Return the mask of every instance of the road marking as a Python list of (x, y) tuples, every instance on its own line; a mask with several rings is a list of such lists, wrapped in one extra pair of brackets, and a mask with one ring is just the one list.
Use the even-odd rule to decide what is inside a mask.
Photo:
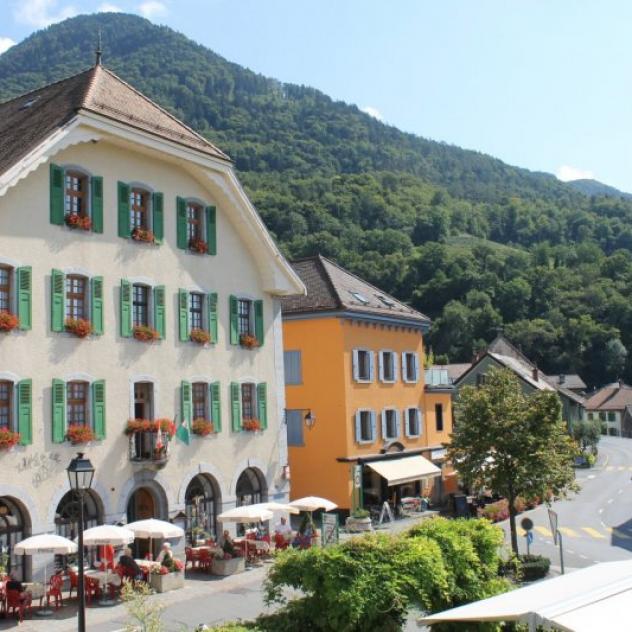
[(612, 471), (616, 468), (613, 466), (607, 466), (605, 469), (608, 471)]
[(567, 549), (567, 552), (571, 554), (575, 554), (575, 551), (570, 549)]
[(589, 535), (595, 538), (600, 539), (605, 539), (605, 536), (595, 529), (590, 527), (582, 527), (582, 530), (586, 532)]
[(608, 499), (607, 502), (607, 504), (611, 504), (612, 503), (614, 499), (610, 498), (612, 499)]
[(621, 489), (616, 493), (621, 494), (623, 493), (623, 490)]
[(584, 559), (588, 559), (589, 558), (585, 555), (581, 554), (580, 555), (579, 554), (580, 558)]
[(552, 535), (549, 529), (542, 526), (536, 525), (534, 528), (537, 532), (546, 537), (552, 537)]
[(599, 514), (602, 514), (604, 510), (602, 509), (604, 508), (600, 508), (598, 511)]
[(579, 534), (571, 528), (565, 527), (558, 527), (558, 530), (563, 534), (567, 536), (575, 538), (580, 536), (579, 535)]
[(592, 474), (588, 476), (587, 479), (592, 479), (596, 478), (596, 475)]
[(621, 471), (625, 471), (629, 469), (628, 467), (624, 466), (619, 466), (618, 470)]

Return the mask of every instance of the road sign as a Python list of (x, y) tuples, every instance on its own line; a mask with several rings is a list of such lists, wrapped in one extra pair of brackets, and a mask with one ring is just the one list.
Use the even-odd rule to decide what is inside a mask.
[(532, 532), (530, 531), (528, 531), (526, 535), (527, 542), (529, 545), (533, 543), (533, 541), (534, 537)]
[(550, 509), (549, 508), (548, 513), (552, 536), (553, 536), (554, 544), (558, 544), (558, 538), (559, 534), (558, 529), (558, 516), (556, 512)]
[(530, 518), (526, 517), (522, 519), (521, 523), (520, 523), (522, 528), (526, 531), (528, 531), (532, 530), (534, 525), (532, 520)]

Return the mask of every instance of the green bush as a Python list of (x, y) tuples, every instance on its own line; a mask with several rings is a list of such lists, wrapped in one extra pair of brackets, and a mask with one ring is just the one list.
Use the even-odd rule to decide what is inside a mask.
[(546, 557), (538, 555), (521, 555), (519, 558), (521, 564), (520, 569), (520, 573), (522, 580), (526, 582), (539, 580), (546, 576), (549, 572), (550, 566), (550, 559)]
[(352, 512), (351, 517), (357, 519), (361, 519), (368, 518), (370, 515), (369, 511), (365, 509), (356, 509)]

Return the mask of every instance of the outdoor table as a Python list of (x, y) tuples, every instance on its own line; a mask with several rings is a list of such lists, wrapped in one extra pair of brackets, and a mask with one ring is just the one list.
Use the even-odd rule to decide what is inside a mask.
[(214, 554), (220, 551), (221, 547), (217, 546), (203, 545), (191, 548), (191, 552), (198, 553), (203, 550), (207, 550), (208, 551), (212, 554)]
[(108, 572), (99, 570), (92, 570), (92, 569), (85, 572), (85, 577), (90, 577), (97, 580), (100, 585), (111, 584), (115, 586), (120, 586), (121, 582), (121, 578), (116, 572), (112, 571)]

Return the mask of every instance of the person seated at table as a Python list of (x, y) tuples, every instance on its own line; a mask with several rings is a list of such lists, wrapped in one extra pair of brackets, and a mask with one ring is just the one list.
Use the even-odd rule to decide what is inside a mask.
[(287, 541), (291, 541), (293, 533), (291, 527), (287, 522), (287, 520), (285, 517), (281, 517), (280, 521), (274, 528), (274, 532), (279, 534)]
[(314, 533), (314, 526), (309, 515), (306, 514), (292, 543), (293, 548), (309, 548), (311, 545), (311, 540)]
[(161, 550), (156, 559), (156, 562), (164, 566), (170, 570), (173, 570), (174, 564), (174, 559), (173, 554), (170, 543), (164, 542), (161, 548)]
[(126, 548), (119, 559), (119, 563), (123, 570), (125, 576), (137, 580), (142, 580), (144, 576), (142, 571), (132, 556), (132, 552), (130, 548)]
[(25, 605), (30, 605), (32, 600), (32, 596), (30, 591), (26, 590), (21, 582), (17, 578), (16, 574), (12, 571), (9, 575), (9, 579), (7, 582), (5, 587), (6, 591), (16, 591), (19, 593), (21, 602)]
[(236, 551), (235, 549), (235, 545), (230, 534), (228, 530), (224, 530), (222, 540), (221, 546), (224, 553), (227, 553), (232, 556), (235, 556)]

